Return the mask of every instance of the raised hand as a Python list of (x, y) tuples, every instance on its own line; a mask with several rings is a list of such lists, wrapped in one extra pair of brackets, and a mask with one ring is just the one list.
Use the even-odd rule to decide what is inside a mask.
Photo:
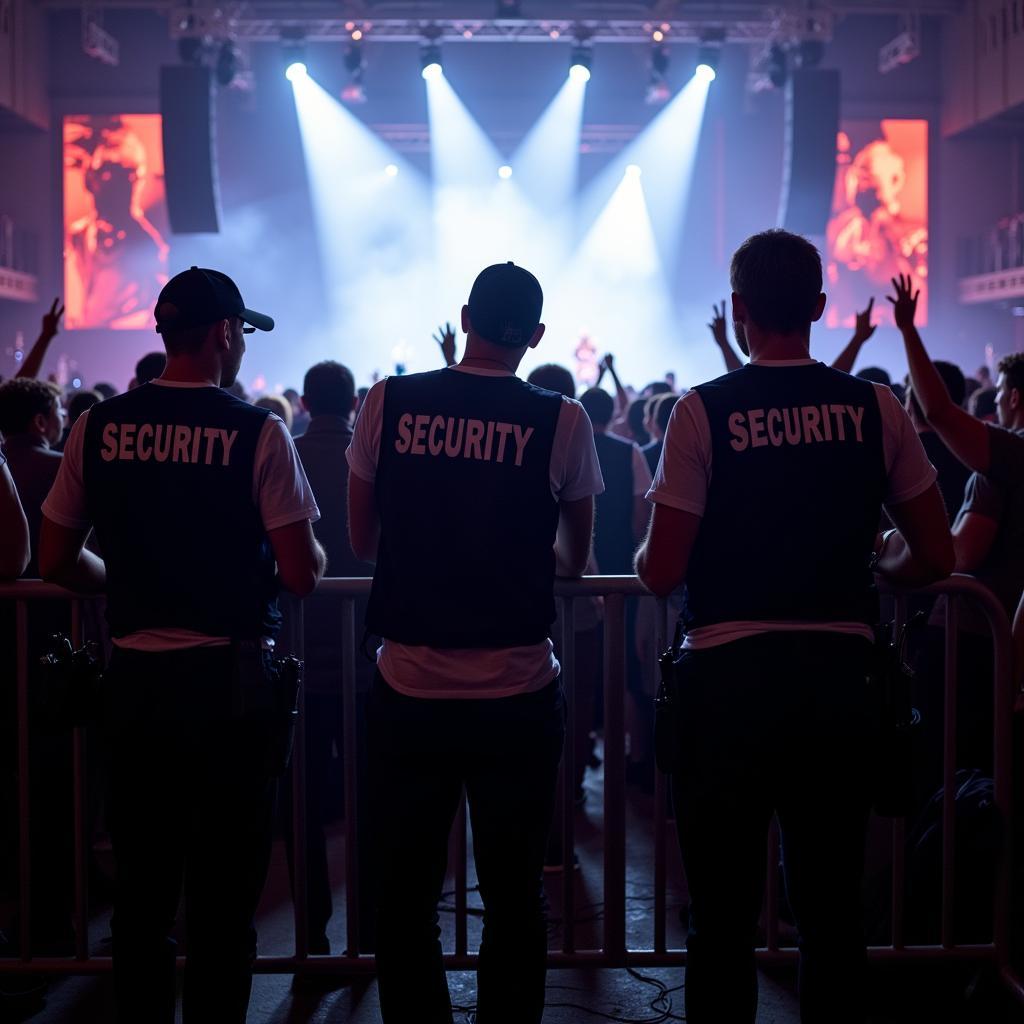
[(900, 274), (898, 278), (893, 278), (892, 283), (896, 296), (887, 296), (887, 300), (893, 305), (896, 325), (901, 331), (913, 328), (918, 300), (920, 295), (920, 288), (913, 292), (913, 281), (910, 275)]
[(710, 329), (716, 343), (720, 346), (728, 345), (728, 337), (726, 320), (725, 316), (726, 302), (723, 300), (720, 311), (717, 304), (713, 304), (713, 317), (707, 326)]
[(51, 338), (58, 333), (60, 324), (60, 319), (64, 313), (64, 307), (59, 297), (54, 299), (49, 311), (42, 317), (42, 323), (41, 334)]
[(872, 325), (870, 321), (873, 308), (874, 297), (872, 296), (866, 309), (856, 314), (855, 322), (854, 339), (858, 344), (862, 344), (868, 340), (875, 332), (877, 325)]
[(603, 370), (614, 372), (614, 356), (610, 353), (605, 355), (601, 361), (600, 365)]
[(454, 364), (456, 360), (455, 353), (455, 345), (456, 339), (454, 330), (450, 324), (446, 322), (444, 327), (439, 327), (433, 338), (440, 348), (446, 365), (450, 366)]

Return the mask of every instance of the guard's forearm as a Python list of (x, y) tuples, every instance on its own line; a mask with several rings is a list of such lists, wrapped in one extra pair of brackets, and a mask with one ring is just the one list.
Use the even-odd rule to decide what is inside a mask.
[(103, 593), (106, 589), (106, 572), (104, 560), (89, 550), (83, 548), (75, 562), (47, 575), (46, 579), (76, 593)]
[(945, 575), (932, 565), (922, 563), (919, 559), (915, 558), (902, 535), (897, 530), (889, 536), (882, 555), (875, 566), (875, 571), (888, 582), (896, 586), (910, 588), (928, 585)]

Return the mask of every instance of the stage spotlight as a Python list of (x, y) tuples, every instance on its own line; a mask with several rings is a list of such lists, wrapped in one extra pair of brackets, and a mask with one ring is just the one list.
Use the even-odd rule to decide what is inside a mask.
[(640, 166), (636, 164), (628, 164), (625, 169), (625, 176), (632, 179), (639, 179), (642, 174), (642, 170)]
[(221, 87), (229, 87), (235, 79), (239, 69), (239, 54), (232, 41), (225, 41), (218, 52), (215, 69), (216, 78)]
[(387, 177), (392, 178), (396, 177), (399, 173), (399, 169), (397, 165), (393, 164), (389, 164), (385, 167), (384, 172)]
[(589, 81), (591, 77), (592, 51), (588, 47), (578, 44), (573, 47), (570, 62), (569, 76), (574, 80), (585, 83)]
[(296, 61), (289, 64), (285, 72), (285, 76), (290, 82), (295, 82), (306, 77), (308, 72), (306, 64), (300, 61)]
[(179, 58), (184, 65), (198, 65), (202, 64), (205, 52), (205, 44), (202, 39), (194, 37), (184, 37), (179, 39), (177, 45)]
[(703, 44), (699, 47), (695, 74), (701, 80), (709, 83), (715, 80), (717, 73), (717, 67), (720, 55), (720, 47), (707, 44)]
[(821, 64), (824, 56), (824, 43), (819, 39), (810, 38), (801, 41), (796, 49), (795, 62), (797, 67), (804, 70), (816, 68)]
[(510, 165), (503, 165), (498, 168), (498, 175), (501, 179), (506, 180), (510, 179), (514, 173)]
[(425, 43), (421, 50), (421, 58), (422, 76), (425, 80), (438, 79), (443, 75), (441, 52), (440, 46), (435, 43)]
[(788, 78), (788, 61), (786, 51), (778, 44), (773, 44), (770, 48), (766, 70), (769, 79), (774, 87), (781, 88), (785, 85)]
[(366, 98), (362, 83), (364, 70), (364, 62), (361, 44), (355, 43), (346, 47), (343, 60), (345, 68), (351, 74), (351, 83), (342, 89), (341, 96), (342, 101), (348, 104), (364, 103)]

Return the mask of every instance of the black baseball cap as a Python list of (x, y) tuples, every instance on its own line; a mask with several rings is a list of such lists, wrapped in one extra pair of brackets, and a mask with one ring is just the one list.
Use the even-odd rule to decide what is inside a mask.
[(254, 328), (264, 331), (274, 330), (274, 321), (270, 316), (248, 309), (245, 305), (238, 287), (227, 275), (215, 270), (192, 266), (189, 270), (181, 272), (168, 281), (160, 293), (154, 312), (157, 332), (182, 330), (214, 323), (225, 318), (237, 316)]
[(532, 273), (510, 262), (488, 266), (476, 278), (468, 300), (469, 318), (474, 331), (481, 337), (491, 342), (513, 348), (526, 346), (540, 322), (543, 303), (543, 293), (539, 283)]

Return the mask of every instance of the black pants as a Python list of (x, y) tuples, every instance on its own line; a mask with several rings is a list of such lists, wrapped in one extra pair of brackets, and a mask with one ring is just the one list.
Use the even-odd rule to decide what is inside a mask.
[(547, 943), (543, 901), (542, 870), (564, 733), (564, 709), (559, 682), (531, 694), (490, 700), (437, 700), (410, 698), (395, 691), (378, 675), (370, 695), (369, 716), (371, 782), (377, 886), (377, 962), (382, 1015), (387, 1024), (450, 1024), (452, 1014), (439, 941), (437, 906), (445, 875), (449, 833), (465, 787), (469, 803), (478, 878), (485, 910), (478, 974), (478, 1024), (537, 1024), (543, 1013)]
[(116, 651), (108, 674), (107, 719), (111, 734), (111, 829), (116, 868), (113, 958), (119, 1021), (123, 1024), (173, 1024), (175, 1007), (175, 945), (171, 936), (184, 882), (186, 925), (185, 1020), (190, 1023), (244, 1024), (257, 942), (253, 919), (269, 865), (274, 787), (267, 771), (266, 728), (231, 715), (232, 655), (228, 647), (184, 652), (153, 654)]
[(693, 1024), (747, 1024), (756, 1018), (757, 992), (754, 947), (765, 882), (767, 833), (773, 812), (778, 814), (782, 833), (786, 890), (799, 930), (801, 1019), (806, 1024), (845, 1024), (864, 1020), (860, 1001), (865, 954), (860, 904), (866, 824), (869, 804), (866, 768), (871, 734), (865, 680), (871, 647), (867, 640), (834, 634), (774, 633), (682, 655), (678, 674), (680, 767), (672, 780), (677, 823), (691, 901), (686, 980), (686, 1018)]

